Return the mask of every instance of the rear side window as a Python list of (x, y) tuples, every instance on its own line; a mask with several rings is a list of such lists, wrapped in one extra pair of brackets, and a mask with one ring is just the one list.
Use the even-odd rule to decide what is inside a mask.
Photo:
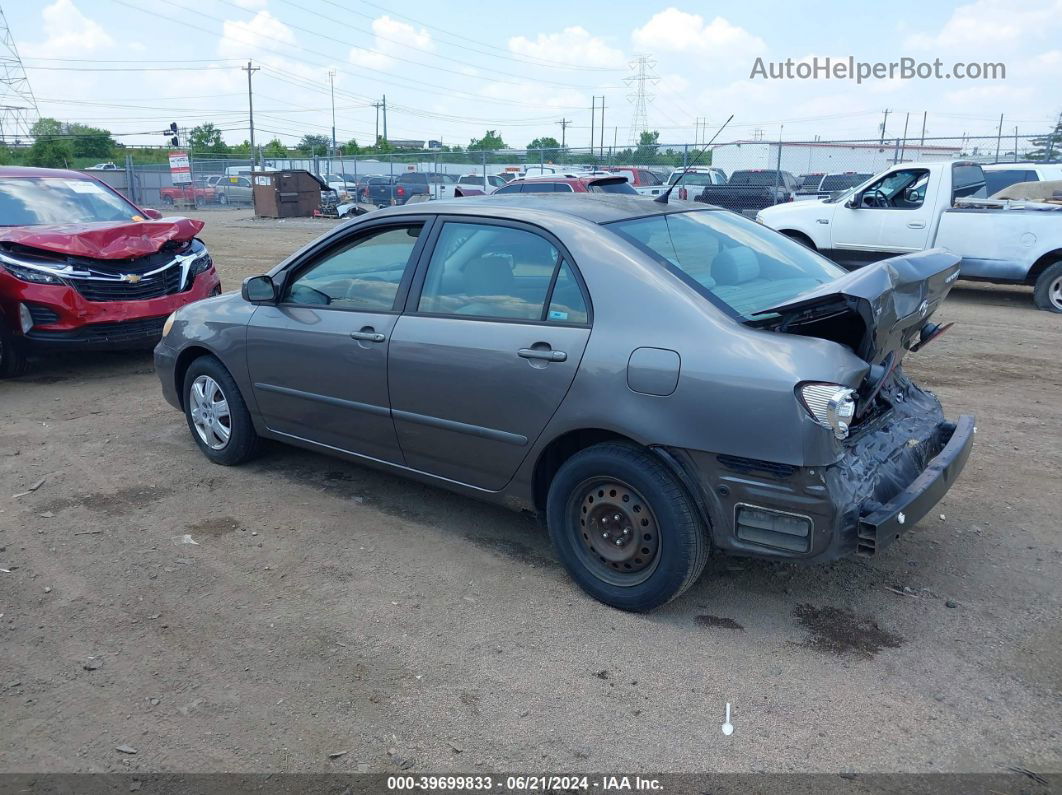
[(501, 187), (495, 192), (496, 194), (511, 193), (519, 193), (522, 191), (523, 183), (515, 182)]
[(660, 179), (653, 173), (647, 170), (638, 170), (638, 176), (641, 184), (644, 185), (653, 186), (662, 184)]
[(523, 185), (522, 192), (555, 192), (556, 188), (555, 183), (545, 182), (528, 182)]
[(392, 309), (399, 286), (422, 229), (420, 224), (375, 230), (340, 248), (327, 253), (306, 269), (286, 288), (284, 301), (288, 303), (367, 311), (387, 311)]
[(563, 263), (560, 252), (550, 241), (531, 231), (499, 225), (447, 222), (443, 227), (430, 260), (418, 305), (418, 312), (469, 317), (564, 323), (585, 323), (588, 313), (579, 285), (570, 267)]
[(637, 191), (624, 179), (620, 178), (606, 178), (601, 180), (595, 181), (590, 183), (589, 188), (590, 192), (608, 193), (631, 194), (637, 195)]
[(953, 164), (952, 172), (953, 199), (968, 197), (986, 197), (986, 181), (984, 172), (979, 165)]

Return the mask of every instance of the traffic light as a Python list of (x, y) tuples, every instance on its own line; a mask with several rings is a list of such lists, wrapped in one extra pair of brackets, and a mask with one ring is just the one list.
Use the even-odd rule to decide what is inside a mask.
[(172, 136), (170, 139), (170, 144), (175, 147), (179, 146), (178, 128), (176, 122), (171, 122), (167, 131), (163, 134), (167, 136)]

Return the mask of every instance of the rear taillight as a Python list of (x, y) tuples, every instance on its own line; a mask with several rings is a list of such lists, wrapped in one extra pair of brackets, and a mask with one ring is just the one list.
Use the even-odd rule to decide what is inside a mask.
[(405, 195), (405, 191), (403, 187), (399, 186), (396, 189), (396, 195), (401, 196)]

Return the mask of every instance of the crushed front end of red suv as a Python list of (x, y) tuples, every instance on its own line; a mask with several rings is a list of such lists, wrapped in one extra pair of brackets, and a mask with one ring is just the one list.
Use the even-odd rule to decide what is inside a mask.
[(32, 350), (152, 347), (158, 341), (166, 317), (181, 306), (220, 292), (220, 282), (206, 246), (196, 237), (204, 225), (200, 220), (150, 218), (157, 213), (141, 210), (105, 184), (77, 172), (45, 169), (0, 168), (0, 323), (5, 324), (0, 342), (11, 359)]

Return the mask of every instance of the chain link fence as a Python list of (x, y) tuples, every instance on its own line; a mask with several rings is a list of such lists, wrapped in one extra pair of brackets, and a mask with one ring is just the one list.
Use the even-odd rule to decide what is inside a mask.
[[(666, 185), (672, 172), (693, 164), (718, 169), (720, 182), (738, 172), (768, 172), (776, 179), (807, 187), (806, 193), (833, 187), (847, 187), (896, 163), (965, 160), (982, 163), (1062, 160), (1062, 143), (1052, 132), (1038, 135), (783, 141), (763, 138), (716, 143), (702, 154), (702, 145), (686, 143), (630, 147), (608, 146), (526, 150), (462, 151), (433, 150), (331, 157), (324, 155), (259, 158), (257, 170), (305, 169), (320, 176), (340, 191), (379, 204), (398, 200), (393, 188), (379, 201), (372, 201), (368, 191), (370, 183), (393, 184), (399, 176), (412, 172), (428, 174), (438, 183), (475, 182), (487, 190), (516, 174), (580, 173), (589, 170), (619, 170), (638, 181), (638, 187)], [(146, 207), (180, 206), (202, 208), (252, 205), (251, 159), (212, 156), (191, 152), (191, 186), (173, 184), (168, 162), (143, 164), (127, 161), (124, 169), (92, 172)]]

